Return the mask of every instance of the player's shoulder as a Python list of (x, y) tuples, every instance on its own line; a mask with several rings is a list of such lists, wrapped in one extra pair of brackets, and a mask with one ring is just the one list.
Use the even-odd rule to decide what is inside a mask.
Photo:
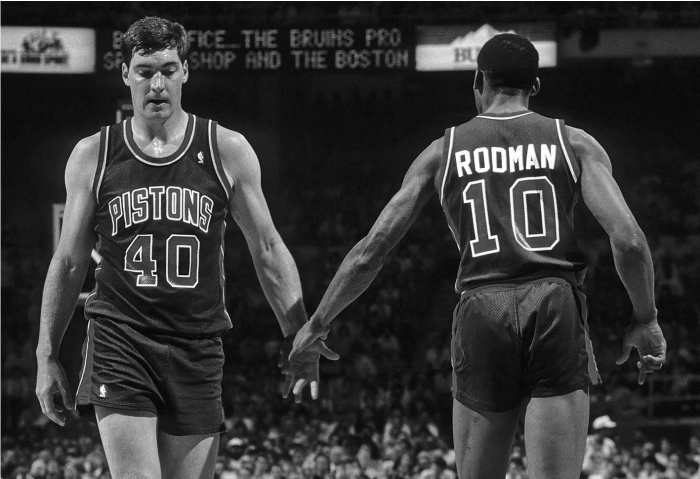
[(599, 152), (603, 149), (599, 142), (590, 134), (582, 129), (566, 125), (566, 131), (569, 142), (573, 151), (580, 157), (589, 153)]
[(73, 150), (68, 160), (65, 173), (68, 184), (78, 187), (88, 187), (91, 185), (99, 160), (101, 136), (100, 131), (78, 141)]
[(223, 158), (228, 158), (241, 153), (248, 148), (250, 148), (250, 144), (246, 138), (242, 133), (218, 125), (217, 128), (216, 134), (219, 151)]
[(77, 142), (69, 159), (69, 163), (76, 163), (83, 166), (92, 165), (98, 162), (101, 138), (101, 133), (98, 132), (94, 134), (83, 138)]

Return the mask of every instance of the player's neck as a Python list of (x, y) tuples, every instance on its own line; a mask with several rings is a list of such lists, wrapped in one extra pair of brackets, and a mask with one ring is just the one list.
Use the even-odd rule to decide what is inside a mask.
[(529, 109), (529, 95), (512, 95), (500, 93), (492, 93), (482, 96), (482, 102), (483, 108), (481, 113), (496, 114), (505, 114), (518, 112)]
[(137, 115), (133, 117), (131, 126), (134, 136), (150, 141), (157, 138), (166, 143), (170, 140), (182, 138), (187, 127), (188, 119), (188, 114), (180, 108), (175, 111), (169, 116), (163, 119), (157, 118), (153, 119), (147, 118)]

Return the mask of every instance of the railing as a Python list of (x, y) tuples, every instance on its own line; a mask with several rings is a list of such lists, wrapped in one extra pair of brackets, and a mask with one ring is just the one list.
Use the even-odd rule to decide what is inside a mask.
[[(658, 416), (660, 406), (665, 405), (676, 406), (672, 409), (679, 409), (674, 414), (675, 417), (684, 416), (689, 416), (700, 417), (700, 374), (672, 374), (666, 375), (652, 374), (647, 377), (648, 391), (646, 414), (649, 418)], [(672, 393), (673, 383), (682, 379), (685, 383), (683, 389), (688, 392), (678, 393)]]

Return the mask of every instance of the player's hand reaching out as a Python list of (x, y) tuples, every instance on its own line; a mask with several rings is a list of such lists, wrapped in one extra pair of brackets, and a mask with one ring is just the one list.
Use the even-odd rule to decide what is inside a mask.
[(340, 356), (328, 348), (323, 341), (327, 336), (329, 328), (312, 319), (306, 323), (295, 335), (289, 335), (283, 342), (278, 363), (286, 377), (283, 389), (283, 397), (287, 398), (292, 388), (296, 403), (301, 403), (303, 387), (309, 383), (312, 399), (318, 399), (319, 379), (319, 357), (323, 356), (331, 360), (337, 360)]
[(639, 371), (638, 384), (643, 384), (648, 373), (661, 369), (666, 356), (666, 342), (661, 329), (656, 321), (649, 323), (641, 323), (634, 320), (628, 327), (623, 340), (622, 353), (616, 362), (619, 366), (629, 359), (632, 348), (636, 348), (640, 358), (637, 364)]

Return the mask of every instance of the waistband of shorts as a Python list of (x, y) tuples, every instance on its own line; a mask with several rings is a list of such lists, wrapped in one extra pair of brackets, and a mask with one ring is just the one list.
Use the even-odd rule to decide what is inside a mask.
[(176, 339), (189, 340), (187, 339), (198, 340), (203, 340), (217, 338), (221, 338), (224, 334), (221, 332), (215, 332), (203, 334), (174, 334), (145, 328), (141, 328), (127, 322), (116, 320), (112, 318), (101, 316), (89, 317), (88, 320), (92, 320), (96, 323), (105, 324), (110, 323), (116, 327), (127, 328), (132, 330), (137, 333), (151, 338), (161, 340)]
[(557, 274), (555, 275), (547, 275), (534, 277), (520, 278), (516, 278), (506, 281), (485, 284), (464, 290), (460, 293), (461, 299), (467, 298), (481, 292), (492, 290), (517, 289), (527, 285), (539, 283), (552, 282), (569, 285), (573, 288), (577, 288), (575, 274), (569, 275)]

